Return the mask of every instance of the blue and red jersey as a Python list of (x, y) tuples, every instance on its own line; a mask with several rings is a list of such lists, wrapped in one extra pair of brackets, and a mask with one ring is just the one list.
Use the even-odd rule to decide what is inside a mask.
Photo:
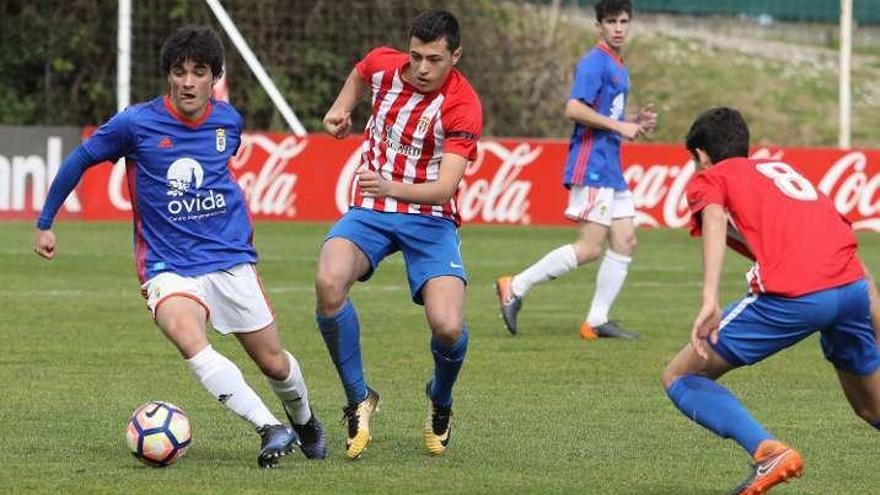
[[(627, 190), (627, 184), (623, 176), (621, 164), (621, 136), (616, 132), (588, 127), (576, 122), (570, 139), (569, 152), (565, 168), (563, 184), (567, 187), (574, 185), (597, 187), (610, 187), (619, 191)], [(626, 100), (629, 90), (629, 73), (622, 60), (604, 44), (600, 43), (592, 49), (580, 60), (575, 69), (574, 81), (569, 98), (584, 103), (600, 114), (613, 119), (624, 121)]]
[(82, 146), (95, 162), (126, 160), (128, 186), (132, 201), (135, 259), (138, 275), (142, 282), (161, 272), (170, 271), (187, 277), (230, 268), (242, 263), (256, 263), (257, 255), (252, 245), (253, 228), (242, 191), (229, 170), (228, 163), (239, 147), (242, 129), (242, 119), (236, 110), (225, 102), (210, 100), (204, 114), (196, 121), (188, 120), (176, 112), (169, 98), (165, 96), (131, 106), (101, 126)]

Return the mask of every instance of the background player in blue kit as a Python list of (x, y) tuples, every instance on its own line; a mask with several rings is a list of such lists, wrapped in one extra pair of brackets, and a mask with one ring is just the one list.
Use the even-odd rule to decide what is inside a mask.
[[(35, 231), (34, 252), (47, 259), (54, 258), (56, 243), (51, 227), (56, 212), (89, 166), (125, 157), (134, 225), (134, 257), (142, 291), (157, 325), (178, 350), (204, 387), (224, 405), (254, 426), (263, 439), (257, 462), (262, 467), (272, 467), (300, 441), (303, 453), (310, 458), (325, 458), (325, 431), (309, 406), (307, 389), (297, 360), (282, 347), (274, 316), (255, 268), (258, 256), (252, 244), (253, 229), (240, 188), (233, 180), (227, 164), (239, 147), (243, 119), (231, 105), (210, 98), (212, 86), (222, 74), (224, 49), (216, 33), (208, 27), (188, 26), (177, 31), (163, 43), (160, 64), (169, 81), (169, 94), (127, 108), (102, 126), (65, 159), (51, 187)], [(205, 333), (208, 319), (219, 334), (233, 334), (265, 375), (282, 404), (294, 429), (281, 424), (245, 380), (235, 364), (212, 348)]]
[(620, 155), (621, 140), (635, 140), (639, 135), (652, 132), (656, 124), (656, 116), (651, 105), (646, 106), (630, 119), (625, 119), (625, 106), (630, 87), (628, 71), (621, 57), (632, 15), (632, 6), (630, 0), (601, 0), (594, 5), (600, 42), (577, 63), (571, 94), (565, 109), (565, 116), (575, 123), (564, 173), (564, 185), (569, 191), (569, 202), (564, 214), (566, 218), (579, 223), (578, 237), (575, 242), (557, 248), (523, 271), (513, 276), (501, 276), (496, 283), (502, 316), (509, 332), (517, 334), (517, 316), (526, 293), (535, 285), (553, 280), (579, 266), (597, 260), (607, 239), (609, 245), (597, 274), (595, 293), (588, 313), (580, 328), (580, 337), (590, 340), (600, 337), (636, 338), (635, 334), (625, 331), (607, 317), (610, 309), (623, 286), (636, 244), (632, 195), (623, 176)]

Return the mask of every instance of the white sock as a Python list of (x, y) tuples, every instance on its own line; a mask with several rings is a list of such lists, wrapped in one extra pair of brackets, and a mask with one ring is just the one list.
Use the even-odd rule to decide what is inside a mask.
[(555, 279), (577, 267), (577, 260), (574, 248), (571, 244), (567, 244), (556, 249), (548, 253), (541, 259), (520, 273), (515, 275), (511, 283), (511, 288), (514, 295), (518, 297), (522, 297), (535, 285)]
[(250, 386), (247, 385), (239, 368), (230, 360), (216, 351), (210, 345), (185, 362), (196, 375), (204, 387), (216, 398), (229, 409), (258, 428), (264, 425), (274, 425), (281, 424)]
[(291, 354), (285, 350), (284, 352), (287, 356), (290, 364), (290, 372), (288, 378), (282, 381), (277, 381), (270, 378), (268, 380), (270, 387), (280, 399), (285, 409), (292, 419), (295, 424), (300, 425), (307, 423), (311, 416), (311, 412), (308, 400), (308, 392), (301, 371), (298, 361)]
[(589, 326), (594, 327), (606, 323), (610, 309), (622, 288), (628, 272), (628, 267), (633, 258), (607, 250), (597, 274), (595, 292), (586, 321)]

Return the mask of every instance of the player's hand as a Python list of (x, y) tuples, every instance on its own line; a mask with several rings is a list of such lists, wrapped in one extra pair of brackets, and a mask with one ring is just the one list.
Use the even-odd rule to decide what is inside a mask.
[(324, 127), (327, 132), (338, 139), (342, 139), (350, 134), (352, 126), (350, 112), (338, 110), (331, 108), (324, 117), (323, 122)]
[(358, 183), (363, 196), (380, 198), (389, 196), (390, 182), (385, 179), (375, 171), (365, 168), (361, 168), (355, 172), (358, 178)]
[(45, 230), (35, 229), (35, 233), (33, 247), (35, 253), (45, 259), (49, 260), (53, 259), (55, 252), (56, 239), (52, 230)]
[(693, 324), (691, 335), (691, 343), (698, 355), (704, 359), (708, 359), (709, 355), (706, 349), (706, 340), (708, 339), (713, 344), (717, 343), (719, 326), (721, 321), (721, 311), (720, 306), (716, 303), (704, 303)]
[(635, 122), (619, 122), (618, 132), (624, 139), (629, 140), (634, 140), (640, 135), (641, 131), (640, 125)]
[(639, 125), (642, 134), (649, 134), (654, 132), (657, 122), (657, 114), (654, 108), (654, 104), (650, 103), (640, 109), (635, 118), (635, 123)]

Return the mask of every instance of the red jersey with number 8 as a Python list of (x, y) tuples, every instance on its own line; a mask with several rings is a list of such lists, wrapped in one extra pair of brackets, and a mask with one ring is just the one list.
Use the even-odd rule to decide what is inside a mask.
[[(386, 180), (411, 184), (430, 182), (438, 179), (440, 163), (444, 153), (453, 153), (473, 162), (477, 157), (477, 142), (482, 130), (482, 110), (478, 96), (467, 80), (457, 69), (453, 68), (441, 88), (429, 93), (423, 93), (403, 79), (402, 74), (409, 64), (409, 55), (390, 48), (380, 47), (371, 51), (356, 66), (359, 75), (370, 86), (372, 94), (372, 114), (366, 126), (362, 148), (361, 166), (378, 172)], [(444, 205), (426, 205), (409, 203), (389, 197), (381, 198), (365, 197), (355, 183), (350, 205), (379, 211), (418, 214), (447, 218), (460, 225), (460, 218), (454, 198)]]
[(727, 211), (733, 232), (727, 237), (729, 246), (754, 260), (756, 264), (747, 274), (751, 292), (794, 297), (851, 283), (865, 276), (857, 251), (857, 240), (849, 223), (834, 207), (830, 199), (816, 189), (811, 182), (789, 164), (780, 161), (731, 158), (696, 174), (687, 187), (687, 200), (692, 213), (691, 234), (699, 237), (702, 232), (700, 211), (710, 204), (718, 204)]

